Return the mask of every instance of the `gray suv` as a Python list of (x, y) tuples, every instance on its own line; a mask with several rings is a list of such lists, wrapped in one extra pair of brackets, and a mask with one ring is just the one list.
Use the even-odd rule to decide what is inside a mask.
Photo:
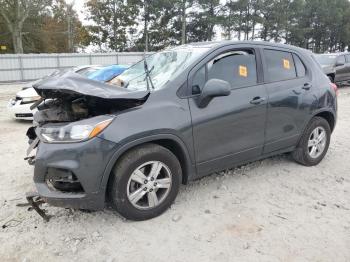
[(348, 85), (350, 82), (350, 53), (335, 53), (333, 54), (319, 54), (315, 55), (316, 60), (319, 62), (324, 72), (329, 78), (332, 82), (337, 84), (338, 85)]
[[(30, 139), (29, 159), (35, 165), (34, 180), (39, 196), (43, 201), (56, 206), (94, 210), (104, 209), (105, 203), (110, 203), (125, 218), (133, 220), (145, 220), (160, 215), (172, 204), (178, 193), (180, 185), (218, 171), (274, 155), (289, 152), (298, 163), (307, 166), (317, 165), (325, 156), (336, 121), (337, 103), (336, 97), (337, 89), (323, 73), (310, 51), (291, 46), (261, 42), (233, 42), (229, 41), (188, 44), (154, 54), (139, 62), (111, 81), (115, 86), (90, 80), (71, 72), (43, 80), (34, 86), (43, 99), (38, 105), (38, 112), (35, 116), (35, 125), (28, 130), (27, 134)], [(35, 156), (30, 150), (37, 147)]]

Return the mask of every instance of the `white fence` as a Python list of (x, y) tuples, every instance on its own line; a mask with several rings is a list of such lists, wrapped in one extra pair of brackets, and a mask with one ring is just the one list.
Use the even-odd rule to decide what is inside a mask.
[(53, 70), (67, 68), (74, 66), (85, 65), (99, 65), (122, 64), (133, 64), (139, 61), (143, 58), (143, 53), (130, 52), (128, 53), (103, 53), (81, 54), (74, 53), (58, 54), (12, 54), (0, 55), (0, 82), (23, 81), (38, 79), (52, 72)]

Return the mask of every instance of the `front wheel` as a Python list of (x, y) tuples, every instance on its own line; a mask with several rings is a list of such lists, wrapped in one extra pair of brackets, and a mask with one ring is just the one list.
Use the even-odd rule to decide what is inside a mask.
[(109, 192), (112, 203), (117, 211), (126, 218), (132, 220), (144, 220), (156, 217), (168, 209), (175, 199), (178, 193), (182, 175), (181, 167), (177, 158), (172, 152), (165, 148), (155, 144), (146, 144), (131, 150), (124, 155), (118, 162), (114, 168), (109, 186)]
[(302, 164), (306, 166), (313, 166), (318, 164), (323, 159), (326, 154), (328, 150), (331, 135), (331, 131), (330, 127), (328, 123), (324, 118), (320, 117), (314, 117), (310, 122), (303, 134), (301, 138), (297, 147), (292, 154), (295, 161)]

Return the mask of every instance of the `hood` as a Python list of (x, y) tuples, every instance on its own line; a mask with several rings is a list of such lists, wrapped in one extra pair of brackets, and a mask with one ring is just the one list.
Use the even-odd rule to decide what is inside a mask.
[(44, 98), (60, 98), (69, 96), (70, 97), (81, 97), (81, 96), (93, 98), (98, 98), (110, 100), (118, 100), (122, 99), (131, 100), (145, 100), (150, 92), (146, 90), (142, 91), (134, 91), (119, 87), (99, 82), (92, 80), (73, 72), (64, 72), (42, 80), (34, 84), (33, 86), (37, 93)]
[(40, 96), (38, 94), (33, 87), (28, 87), (30, 88), (27, 88), (18, 92), (17, 92), (16, 96), (22, 98), (27, 98), (36, 97)]

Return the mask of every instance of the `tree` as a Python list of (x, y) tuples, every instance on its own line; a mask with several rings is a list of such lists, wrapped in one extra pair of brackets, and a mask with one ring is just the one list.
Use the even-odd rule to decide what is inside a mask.
[(42, 10), (49, 6), (50, 0), (0, 0), (0, 13), (4, 19), (8, 28), (12, 36), (13, 47), (15, 53), (23, 53), (23, 42), (22, 44), (23, 28), (24, 22), (27, 20), (30, 14), (35, 15), (39, 14)]
[(215, 35), (214, 27), (220, 23), (220, 15), (224, 7), (220, 4), (220, 0), (196, 0), (194, 3), (197, 10), (190, 12), (189, 17), (190, 15), (190, 20), (186, 27), (188, 37), (190, 42), (193, 41), (211, 41)]
[(0, 54), (7, 53), (13, 53), (12, 43), (11, 34), (6, 25), (6, 23), (1, 15), (0, 16), (0, 46), (5, 46), (6, 48), (6, 50), (0, 50)]
[(72, 7), (65, 2), (65, 0), (54, 0), (50, 8), (50, 12), (42, 17), (42, 22), (37, 26), (38, 30), (32, 35), (37, 35), (41, 41), (42, 49), (46, 52), (53, 52), (57, 53), (66, 52), (75, 52), (77, 48), (82, 48), (90, 43), (89, 35), (85, 27), (80, 22), (77, 14)]
[(115, 51), (124, 51), (127, 47), (127, 28), (136, 24), (137, 6), (134, 1), (114, 0), (90, 0), (85, 4), (89, 13), (88, 18), (97, 24), (88, 28), (94, 42), (100, 46), (104, 44), (109, 48)]
[(252, 39), (256, 39), (256, 25), (262, 22), (260, 11), (262, 7), (262, 0), (240, 0), (236, 1), (230, 0), (226, 2), (224, 8), (224, 12), (221, 18), (221, 24), (224, 30), (224, 35), (230, 40), (233, 32), (236, 31), (238, 39), (241, 40), (243, 32), (244, 40)]

